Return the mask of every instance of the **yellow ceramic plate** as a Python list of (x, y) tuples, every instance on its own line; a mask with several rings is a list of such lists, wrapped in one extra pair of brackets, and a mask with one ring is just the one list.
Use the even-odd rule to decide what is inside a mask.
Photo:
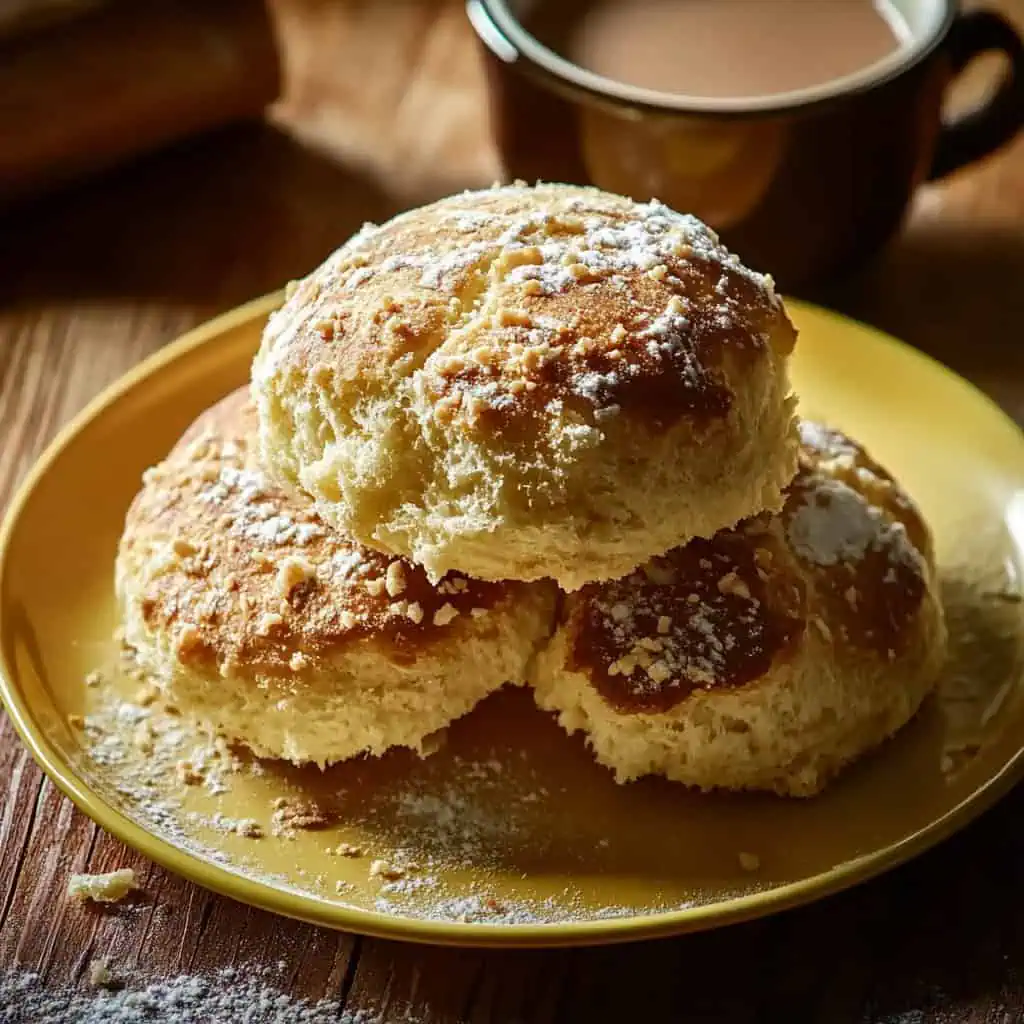
[[(1024, 527), (1024, 439), (991, 403), (950, 372), (890, 338), (821, 310), (795, 303), (790, 306), (802, 332), (793, 372), (804, 412), (850, 431), (901, 478), (918, 499), (935, 530), (952, 633), (952, 660), (937, 697), (899, 738), (859, 764), (822, 797), (801, 803), (764, 796), (700, 796), (655, 779), (620, 787), (520, 691), (498, 694), (453, 728), (446, 748), (425, 763), (401, 754), (318, 772), (239, 762), (202, 746), (177, 719), (136, 695), (140, 685), (116, 668), (112, 566), (121, 520), (146, 466), (161, 458), (195, 414), (242, 382), (273, 297), (221, 317), (161, 352), (96, 400), (51, 446), (14, 501), (0, 541), (0, 647), (4, 701), (25, 743), (55, 782), (100, 825), (170, 869), (237, 899), (325, 925), (411, 940), (485, 945), (550, 945), (624, 940), (704, 928), (753, 917), (820, 897), (903, 861), (962, 826), (1005, 791), (1021, 775), (1020, 738), (1024, 733), (1020, 535)], [(288, 828), (289, 810), (297, 799), (312, 809), (311, 828)], [(177, 761), (198, 765), (203, 781), (186, 786)], [(86, 729), (70, 726), (68, 715), (86, 715)], [(85, 685), (87, 673), (99, 668), (101, 685)]]

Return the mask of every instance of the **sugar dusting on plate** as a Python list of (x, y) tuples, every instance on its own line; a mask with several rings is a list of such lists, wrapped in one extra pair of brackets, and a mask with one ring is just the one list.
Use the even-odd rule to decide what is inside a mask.
[[(370, 759), (338, 767), (326, 773), (253, 758), (219, 738), (206, 738), (155, 695), (126, 654), (124, 663), (88, 690), (92, 703), (82, 725), (92, 780), (144, 827), (203, 859), (276, 887), (302, 891), (320, 900), (404, 918), (488, 924), (541, 924), (614, 917), (679, 908), (687, 904), (593, 907), (571, 883), (555, 891), (536, 891), (528, 877), (513, 900), (494, 883), (515, 863), (547, 854), (556, 840), (542, 826), (546, 811), (556, 815), (559, 796), (523, 756), (496, 750), (492, 756), (464, 756), (451, 752), (423, 760), (411, 756), (392, 767)], [(323, 845), (316, 867), (296, 863), (294, 841), (300, 832)]]

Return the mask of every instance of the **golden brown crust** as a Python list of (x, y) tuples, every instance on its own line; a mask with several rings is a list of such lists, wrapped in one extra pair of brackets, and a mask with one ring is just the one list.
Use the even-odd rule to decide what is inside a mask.
[(467, 432), (516, 431), (555, 402), (565, 403), (586, 422), (621, 413), (658, 429), (687, 416), (697, 428), (725, 418), (752, 362), (770, 345), (787, 355), (796, 337), (769, 280), (744, 268), (703, 224), (654, 202), (644, 205), (593, 190), (556, 186), (506, 188), (459, 195), (399, 217), (380, 228), (366, 227), (298, 288), (267, 328), (266, 359), (280, 373), (322, 380), (419, 376), (422, 394), (440, 420), (459, 423)]
[(516, 584), (484, 583), (453, 573), (433, 587), (421, 568), (352, 543), (325, 527), (306, 498), (289, 495), (268, 483), (255, 463), (255, 412), (243, 388), (204, 413), (188, 430), (163, 463), (149, 470), (128, 514), (119, 557), (119, 572), (130, 575), (147, 629), (173, 635), (179, 662), (196, 670), (293, 674), (360, 639), (375, 638), (393, 661), (412, 662), (423, 647), (441, 638), (451, 643), (460, 630), (515, 596)]
[(623, 713), (669, 711), (695, 692), (754, 685), (794, 651), (806, 629), (817, 629), (840, 649), (849, 647), (890, 661), (899, 656), (911, 636), (930, 581), (931, 549), (927, 528), (909, 497), (858, 445), (840, 433), (806, 423), (802, 425), (801, 467), (779, 517), (760, 516), (707, 540), (696, 540), (655, 560), (622, 581), (589, 585), (565, 600), (562, 616), (570, 635), (566, 668), (583, 674), (608, 703)]

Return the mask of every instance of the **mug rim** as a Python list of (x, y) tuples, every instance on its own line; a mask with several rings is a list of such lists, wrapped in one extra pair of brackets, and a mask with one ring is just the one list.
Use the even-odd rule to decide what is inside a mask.
[(666, 92), (631, 85), (590, 71), (560, 55), (533, 36), (512, 12), (507, 0), (467, 0), (469, 18), (479, 38), (502, 62), (510, 65), (521, 59), (549, 78), (554, 86), (568, 86), (606, 104), (622, 105), (664, 115), (747, 116), (796, 111), (878, 88), (906, 73), (933, 53), (946, 36), (956, 16), (956, 3), (952, 0), (933, 0), (935, 12), (931, 23), (910, 46), (898, 48), (890, 54), (862, 69), (815, 86), (761, 96), (737, 97), (708, 97)]

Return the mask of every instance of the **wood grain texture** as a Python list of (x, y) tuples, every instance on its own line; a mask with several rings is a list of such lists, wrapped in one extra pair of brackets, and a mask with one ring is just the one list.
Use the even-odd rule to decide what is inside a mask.
[[(38, 970), (50, 985), (81, 985), (90, 960), (103, 955), (120, 970), (152, 978), (240, 963), (281, 963), (280, 984), (305, 998), (338, 997), (372, 1021), (472, 1022), (658, 1021), (991, 1024), (1024, 1020), (1024, 789), (939, 849), (882, 879), (804, 910), (707, 935), (599, 950), (501, 953), (426, 949), (338, 934), (282, 919), (197, 889), (121, 846), (72, 808), (29, 760), (7, 720), (0, 718), (0, 966)], [(499, 171), (487, 140), (480, 72), (459, 2), (276, 0), (275, 13), (287, 46), (288, 96), (270, 126), (233, 129), (151, 158), (0, 220), (0, 507), (54, 432), (107, 382), (190, 326), (310, 268), (359, 223), (451, 189), (489, 182)], [(816, 297), (906, 338), (971, 378), (1024, 423), (1024, 138), (984, 164), (922, 192), (903, 235), (865, 272)], [(71, 904), (60, 898), (71, 871), (105, 871), (125, 864), (139, 871), (144, 895), (109, 910)], [(1024, 27), (1024, 0), (1003, 0), (1002, 6)]]

